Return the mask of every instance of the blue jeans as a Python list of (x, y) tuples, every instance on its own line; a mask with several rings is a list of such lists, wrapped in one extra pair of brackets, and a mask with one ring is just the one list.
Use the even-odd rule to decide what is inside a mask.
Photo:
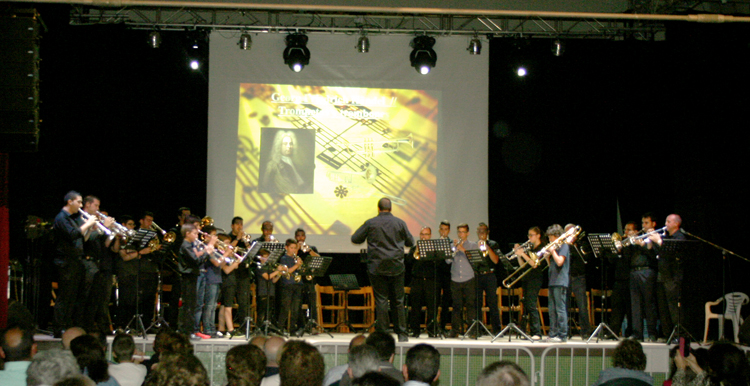
[(555, 337), (565, 340), (567, 339), (568, 325), (567, 311), (566, 308), (567, 287), (557, 286), (551, 286), (549, 289), (549, 299), (548, 297), (549, 307), (550, 326), (549, 335), (550, 338)]
[(200, 331), (201, 320), (203, 323), (203, 333), (207, 334), (211, 334), (215, 332), (216, 328), (214, 320), (216, 307), (218, 299), (220, 284), (208, 284), (205, 272), (200, 273), (196, 287), (197, 291), (195, 309), (195, 327), (194, 331)]

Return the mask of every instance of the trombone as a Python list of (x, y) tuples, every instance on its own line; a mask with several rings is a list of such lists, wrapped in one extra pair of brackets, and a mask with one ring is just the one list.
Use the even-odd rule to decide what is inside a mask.
[[(552, 249), (557, 249), (565, 243), (570, 243), (574, 237), (578, 236), (582, 232), (582, 228), (579, 226), (575, 226), (562, 234), (554, 241), (547, 244), (539, 251), (534, 253), (530, 257), (535, 260), (535, 267), (529, 267), (531, 264), (526, 261), (515, 271), (505, 278), (502, 283), (506, 288), (511, 288), (532, 270), (538, 268), (540, 263), (546, 254), (548, 254)], [(549, 264), (541, 268), (546, 269)]]

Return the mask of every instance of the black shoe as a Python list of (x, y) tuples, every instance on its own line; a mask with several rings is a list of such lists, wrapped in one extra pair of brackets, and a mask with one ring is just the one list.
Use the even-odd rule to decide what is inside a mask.
[(398, 334), (398, 342), (408, 342), (408, 336), (405, 334), (402, 333)]
[(639, 342), (643, 342), (643, 338), (636, 335), (632, 335), (628, 338), (631, 339), (633, 339), (639, 341)]
[(305, 331), (304, 328), (302, 328), (298, 329), (295, 333), (296, 338), (297, 337), (301, 337), (303, 336)]
[(436, 338), (437, 336), (436, 334), (431, 331), (428, 331), (428, 337), (431, 338)]
[(411, 333), (409, 336), (413, 338), (419, 338), (420, 336), (420, 332), (416, 331), (416, 332)]
[(458, 338), (459, 334), (454, 330), (450, 330), (446, 335), (447, 338)]

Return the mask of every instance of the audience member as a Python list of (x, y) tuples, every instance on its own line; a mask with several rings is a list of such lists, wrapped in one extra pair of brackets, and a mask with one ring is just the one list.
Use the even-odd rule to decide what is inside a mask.
[(255, 345), (248, 344), (233, 347), (227, 352), (226, 359), (226, 373), (228, 386), (259, 386), (263, 380), (266, 369), (267, 360), (262, 350)]
[(249, 343), (258, 347), (263, 351), (264, 350), (264, 346), (267, 339), (267, 337), (265, 336), (259, 335), (252, 338)]
[(80, 375), (80, 371), (76, 359), (70, 351), (55, 349), (38, 352), (34, 357), (26, 372), (27, 376), (26, 381), (27, 386), (31, 386), (54, 385), (59, 381), (72, 376)]
[(402, 373), (392, 365), (395, 355), (395, 339), (390, 334), (383, 332), (378, 332), (376, 331), (368, 336), (365, 343), (374, 347), (378, 353), (380, 361), (380, 371), (392, 377), (402, 383), (404, 382)]
[(74, 376), (68, 377), (57, 382), (52, 386), (94, 386), (97, 384), (93, 380), (88, 377), (84, 375), (76, 375)]
[[(377, 350), (373, 347), (367, 344), (363, 344), (352, 348), (349, 354), (349, 361), (346, 373), (341, 379), (347, 378), (346, 384), (351, 384), (351, 380), (358, 378), (369, 372), (376, 372), (380, 371), (380, 359)], [(333, 383), (334, 386), (340, 386), (341, 380)]]
[(147, 374), (147, 368), (143, 365), (138, 363), (132, 358), (135, 351), (135, 345), (133, 337), (127, 334), (122, 333), (118, 333), (115, 337), (112, 344), (112, 351), (116, 364), (109, 364), (109, 375), (115, 378), (121, 386), (141, 386)]
[(32, 329), (29, 329), (13, 326), (0, 331), (0, 357), (4, 362), (4, 369), (0, 371), (0, 377), (3, 381), (4, 386), (26, 386), (26, 371), (37, 351), (37, 345), (34, 341)]
[(154, 371), (148, 377), (144, 383), (144, 386), (207, 386), (210, 384), (207, 371), (199, 359), (195, 357), (192, 353), (187, 354), (181, 353), (164, 353), (161, 358)]
[(640, 343), (634, 339), (624, 339), (618, 345), (614, 351), (612, 357), (612, 362), (614, 367), (608, 368), (601, 371), (598, 379), (593, 386), (606, 385), (624, 385), (624, 384), (636, 386), (643, 385), (653, 385), (653, 378), (644, 371), (646, 367), (647, 360)]
[(731, 386), (747, 385), (750, 384), (750, 366), (747, 357), (743, 351), (731, 343), (717, 343), (710, 347), (708, 351), (708, 359), (707, 359), (711, 381), (716, 385)]
[(267, 367), (265, 377), (269, 377), (278, 374), (279, 372), (278, 355), (282, 347), (285, 345), (286, 341), (284, 338), (274, 336), (268, 338), (264, 344), (264, 353), (266, 357), (267, 363)]
[(369, 372), (354, 380), (353, 385), (356, 386), (399, 386), (401, 385), (398, 381), (387, 375), (381, 372)]
[(427, 344), (418, 344), (407, 351), (405, 364), (402, 367), (402, 371), (405, 381), (404, 386), (428, 386), (437, 381), (440, 374), (440, 355), (436, 348)]
[(64, 331), (63, 335), (62, 333), (61, 342), (64, 350), (70, 350), (70, 345), (73, 339), (86, 334), (85, 330), (79, 327), (71, 327)]
[(105, 349), (96, 338), (90, 335), (82, 335), (72, 340), (70, 344), (71, 350), (77, 361), (81, 372), (91, 378), (97, 385), (106, 386), (119, 386), (119, 383), (114, 378), (109, 376), (108, 369), (108, 364), (105, 358)]
[(279, 368), (280, 386), (318, 386), (322, 385), (325, 365), (323, 357), (319, 351), (315, 347), (304, 341), (298, 340), (294, 340), (286, 343), (280, 353)]
[[(340, 381), (343, 375), (347, 370), (349, 366), (349, 363), (347, 363), (333, 367), (329, 370), (324, 377), (323, 386), (329, 386), (334, 383)], [(349, 344), (348, 353), (351, 353), (352, 348), (361, 345), (365, 343), (366, 338), (364, 334), (359, 334), (352, 339)], [(351, 355), (349, 355), (349, 362), (351, 361)]]
[(530, 382), (528, 377), (524, 371), (515, 363), (508, 361), (499, 361), (491, 364), (484, 369), (483, 370), (478, 377), (476, 386), (529, 386)]

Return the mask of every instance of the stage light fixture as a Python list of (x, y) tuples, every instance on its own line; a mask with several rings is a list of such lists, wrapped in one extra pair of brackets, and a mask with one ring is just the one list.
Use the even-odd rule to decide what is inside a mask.
[(309, 64), (310, 56), (310, 52), (306, 46), (308, 39), (306, 35), (298, 33), (292, 34), (286, 36), (286, 47), (283, 54), (284, 63), (288, 65), (294, 72), (300, 72), (304, 67), (304, 66)]
[(417, 36), (412, 41), (410, 45), (414, 48), (410, 55), (410, 60), (411, 66), (415, 68), (420, 74), (425, 75), (429, 73), (436, 65), (437, 56), (435, 52), (432, 48), (435, 44), (435, 40), (433, 37), (425, 36)]
[(565, 46), (563, 42), (558, 39), (556, 39), (552, 42), (551, 49), (551, 50), (554, 56), (559, 57), (563, 54), (565, 50)]
[(238, 44), (241, 50), (250, 50), (252, 45), (252, 39), (250, 35), (246, 33), (242, 33), (240, 37)]
[(480, 55), (482, 47), (481, 40), (479, 39), (477, 34), (475, 34), (473, 38), (472, 38), (468, 47), (467, 46), (467, 51), (469, 51), (471, 55)]
[(207, 37), (203, 30), (197, 30), (192, 32), (188, 33), (186, 50), (187, 54), (188, 64), (192, 70), (197, 71), (202, 67), (207, 59)]
[(370, 45), (369, 38), (365, 35), (367, 34), (363, 32), (359, 38), (357, 43), (357, 47), (358, 52), (362, 53), (366, 53), (370, 51), (369, 50)]
[(519, 77), (525, 77), (527, 74), (528, 73), (526, 68), (523, 66), (519, 66), (516, 72)]
[(148, 40), (148, 44), (153, 48), (159, 48), (160, 45), (162, 41), (162, 39), (159, 32), (157, 31), (153, 31), (149, 33)]

